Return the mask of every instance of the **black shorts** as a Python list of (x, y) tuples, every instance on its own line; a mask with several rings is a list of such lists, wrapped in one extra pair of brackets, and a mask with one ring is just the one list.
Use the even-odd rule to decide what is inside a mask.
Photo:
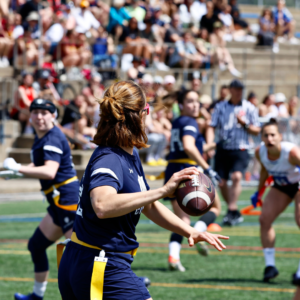
[(229, 175), (234, 172), (239, 171), (243, 174), (245, 172), (248, 166), (250, 158), (249, 154), (247, 150), (226, 150), (222, 148), (217, 148), (215, 159), (215, 170), (219, 175), (222, 179), (227, 180), (229, 179)]
[(292, 199), (294, 199), (296, 195), (299, 190), (299, 186), (300, 184), (298, 182), (293, 184), (283, 185), (279, 185), (275, 182), (273, 186), (272, 187), (282, 192), (287, 195)]
[(68, 211), (54, 205), (55, 204), (50, 204), (50, 206), (48, 206), (47, 210), (49, 214), (52, 218), (54, 224), (62, 228), (63, 233), (67, 232), (68, 230), (72, 228), (75, 220), (76, 215), (76, 211)]

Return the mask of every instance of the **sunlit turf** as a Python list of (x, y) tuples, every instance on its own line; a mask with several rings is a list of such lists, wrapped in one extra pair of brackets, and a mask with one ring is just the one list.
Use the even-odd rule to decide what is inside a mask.
[[(188, 248), (185, 240), (181, 256), (182, 263), (188, 270), (184, 273), (169, 272), (167, 267), (169, 232), (153, 224), (146, 222), (146, 218), (142, 216), (142, 221), (137, 228), (137, 237), (141, 245), (132, 267), (138, 276), (148, 276), (154, 284), (149, 289), (153, 299), (174, 300), (181, 299), (225, 300), (252, 299), (261, 300), (266, 299), (283, 300), (292, 298), (294, 288), (291, 284), (291, 274), (296, 271), (300, 256), (296, 249), (286, 249), (290, 251), (277, 251), (276, 264), (281, 274), (270, 284), (265, 284), (261, 282), (264, 265), (264, 259), (262, 255), (262, 251), (255, 248), (260, 246), (258, 216), (247, 216), (243, 225), (231, 228), (223, 228), (222, 234), (230, 236), (230, 240), (225, 243), (230, 247), (222, 253), (212, 250), (210, 256), (205, 258), (198, 255), (194, 248)], [(39, 222), (6, 222), (0, 222), (0, 300), (12, 300), (14, 292), (29, 293), (32, 289), (32, 282), (7, 281), (3, 279), (18, 278), (32, 278), (33, 267), (30, 256), (27, 251), (26, 241), (32, 234)], [(299, 231), (295, 224), (293, 213), (294, 209), (293, 205), (286, 210), (285, 214), (276, 221), (275, 226), (277, 233), (276, 247), (300, 248)], [(22, 202), (0, 203), (0, 216), (23, 215), (31, 216), (46, 212), (47, 203), (35, 201)], [(54, 245), (48, 251), (50, 266), (50, 278), (57, 279), (56, 255)], [(56, 282), (49, 282), (44, 300), (61, 299), (58, 290)], [(239, 199), (247, 200), (253, 191), (244, 191)], [(221, 223), (222, 217), (218, 217), (217, 222)], [(13, 239), (20, 239), (25, 240), (17, 242)], [(244, 246), (249, 248), (237, 248), (237, 246)], [(223, 214), (226, 207), (223, 203)], [(244, 202), (240, 207), (246, 206)], [(192, 218), (193, 222), (197, 218)]]

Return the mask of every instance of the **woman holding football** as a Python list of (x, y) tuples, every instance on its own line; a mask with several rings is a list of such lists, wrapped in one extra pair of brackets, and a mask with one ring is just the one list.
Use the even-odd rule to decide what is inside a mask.
[(80, 185), (78, 208), (71, 240), (67, 245), (62, 257), (58, 278), (60, 292), (64, 300), (100, 299), (137, 300), (152, 299), (144, 284), (131, 270), (131, 264), (139, 246), (136, 240), (135, 231), (141, 212), (154, 222), (164, 228), (175, 232), (188, 238), (190, 246), (204, 239), (220, 251), (225, 247), (219, 239), (228, 239), (228, 237), (199, 232), (181, 220), (157, 200), (168, 196), (172, 197), (180, 181), (188, 179), (199, 172), (194, 166), (174, 174), (168, 182), (161, 188), (150, 191), (146, 181), (138, 153), (133, 147), (141, 148), (146, 147), (147, 137), (144, 131), (144, 124), (148, 109), (145, 95), (140, 86), (131, 81), (120, 81), (109, 87), (100, 101), (100, 121), (94, 141), (98, 146), (91, 157)]

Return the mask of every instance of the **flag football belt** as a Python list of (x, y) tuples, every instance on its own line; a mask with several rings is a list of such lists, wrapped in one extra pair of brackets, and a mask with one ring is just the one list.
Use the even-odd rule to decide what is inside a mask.
[[(68, 242), (71, 241), (82, 246), (98, 250), (100, 251), (100, 254), (94, 258), (93, 272), (92, 273), (90, 291), (90, 300), (103, 300), (103, 292), (104, 276), (106, 265), (108, 260), (105, 256), (105, 251), (99, 247), (88, 244), (79, 240), (75, 232), (73, 232), (71, 238), (57, 244), (57, 264), (58, 270), (60, 264), (64, 249)], [(137, 248), (127, 252), (119, 252), (117, 253), (127, 254), (135, 256), (138, 248)]]
[(55, 184), (48, 189), (41, 192), (46, 196), (52, 192), (53, 192), (53, 200), (55, 205), (60, 208), (69, 211), (75, 211), (77, 210), (77, 206), (78, 204), (67, 205), (63, 205), (59, 204), (60, 197), (60, 193), (57, 189), (61, 187), (62, 186), (66, 185), (75, 181), (78, 181), (78, 177), (76, 176), (73, 177), (62, 182), (57, 184)]
[(197, 165), (197, 162), (191, 159), (187, 158), (184, 158), (180, 159), (176, 159), (168, 160), (168, 163), (186, 163), (192, 165)]

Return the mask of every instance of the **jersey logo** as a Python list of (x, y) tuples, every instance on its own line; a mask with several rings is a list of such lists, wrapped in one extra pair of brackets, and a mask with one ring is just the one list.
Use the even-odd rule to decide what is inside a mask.
[(129, 169), (130, 173), (133, 173), (133, 170), (131, 169)]
[(136, 215), (140, 214), (139, 215), (141, 214), (143, 209), (145, 208), (143, 207), (136, 209), (135, 214)]

